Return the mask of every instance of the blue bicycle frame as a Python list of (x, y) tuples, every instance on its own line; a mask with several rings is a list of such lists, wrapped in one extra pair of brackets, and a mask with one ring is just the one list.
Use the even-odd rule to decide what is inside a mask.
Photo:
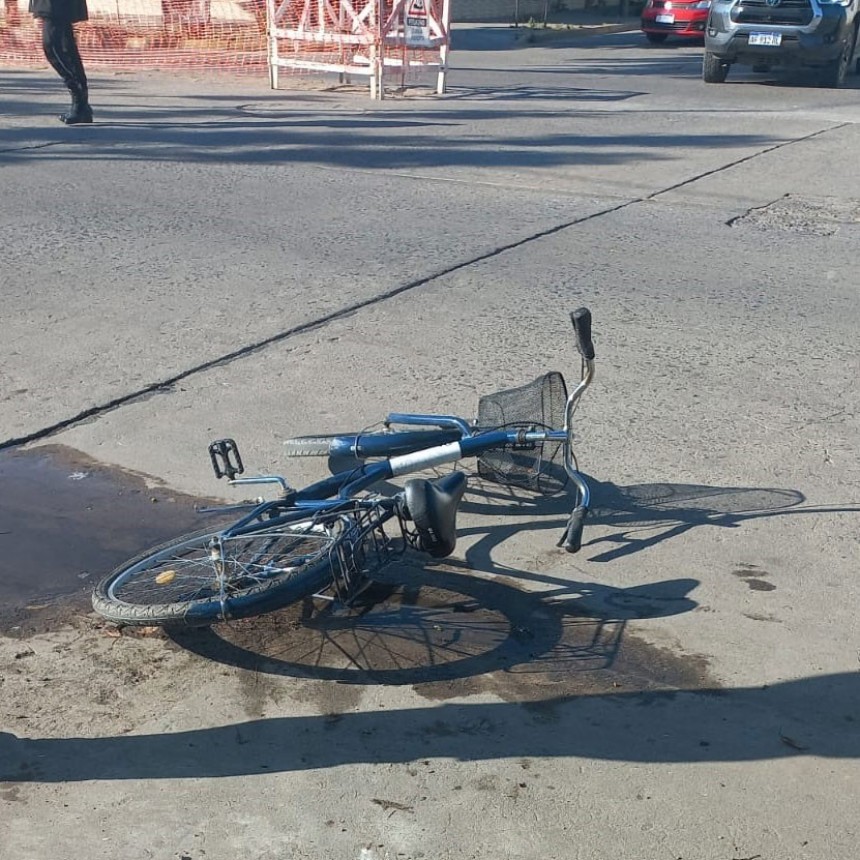
[(330, 454), (363, 458), (379, 456), (385, 458), (377, 462), (365, 463), (354, 469), (340, 472), (300, 490), (293, 490), (282, 477), (234, 478), (235, 473), (242, 471), (240, 458), (237, 467), (229, 465), (222, 473), (216, 465), (216, 476), (230, 476), (230, 484), (280, 483), (283, 498), (260, 504), (223, 533), (230, 537), (306, 519), (312, 514), (366, 506), (377, 508), (385, 521), (397, 514), (397, 499), (381, 497), (356, 498), (358, 494), (379, 482), (509, 447), (559, 441), (563, 445), (565, 471), (577, 489), (577, 501), (560, 544), (570, 553), (580, 549), (583, 522), (590, 505), (590, 490), (587, 482), (577, 468), (572, 451), (572, 415), (577, 402), (593, 379), (594, 348), (591, 339), (591, 315), (587, 309), (579, 309), (571, 314), (583, 363), (581, 381), (567, 399), (563, 429), (529, 430), (523, 428), (483, 430), (456, 416), (391, 413), (384, 424), (438, 428), (438, 433), (407, 431), (338, 437), (332, 440)]

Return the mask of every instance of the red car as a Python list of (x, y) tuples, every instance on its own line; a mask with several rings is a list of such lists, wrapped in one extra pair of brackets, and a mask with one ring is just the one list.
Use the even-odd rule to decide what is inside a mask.
[(687, 38), (703, 39), (711, 0), (693, 0), (693, 2), (680, 2), (680, 0), (648, 0), (641, 14), (641, 28), (650, 43), (661, 43), (670, 35)]

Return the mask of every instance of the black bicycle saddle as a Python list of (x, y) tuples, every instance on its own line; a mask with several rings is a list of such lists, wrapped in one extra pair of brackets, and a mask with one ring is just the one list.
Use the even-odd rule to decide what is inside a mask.
[(416, 548), (436, 558), (446, 557), (454, 551), (456, 544), (456, 518), (458, 506), (466, 489), (467, 481), (465, 473), (456, 471), (448, 475), (433, 481), (417, 478), (406, 481), (404, 488), (405, 500), (409, 516), (413, 520), (418, 536)]

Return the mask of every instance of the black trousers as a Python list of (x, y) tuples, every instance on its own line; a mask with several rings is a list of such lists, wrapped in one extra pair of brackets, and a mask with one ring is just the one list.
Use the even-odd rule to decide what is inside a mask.
[(43, 50), (48, 61), (62, 79), (72, 95), (86, 100), (87, 96), (88, 84), (82, 60), (78, 48), (72, 22), (66, 20), (46, 17), (43, 21)]

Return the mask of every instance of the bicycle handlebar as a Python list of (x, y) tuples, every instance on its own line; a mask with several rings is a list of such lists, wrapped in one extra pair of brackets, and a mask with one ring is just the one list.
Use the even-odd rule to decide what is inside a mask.
[(562, 536), (557, 545), (565, 549), (565, 551), (572, 554), (577, 552), (581, 549), (584, 520), (588, 510), (586, 506), (580, 505), (574, 509), (569, 518)]
[(592, 339), (592, 317), (589, 308), (581, 307), (569, 314), (576, 336), (578, 349), (583, 359), (583, 369), (581, 381), (568, 398), (565, 411), (565, 429), (567, 437), (564, 447), (564, 465), (567, 473), (577, 486), (579, 493), (579, 503), (572, 512), (558, 546), (562, 547), (569, 553), (576, 553), (581, 549), (584, 520), (588, 513), (590, 501), (590, 491), (587, 483), (578, 471), (573, 452), (573, 441), (572, 418), (576, 404), (593, 379), (595, 351)]
[[(570, 516), (558, 545), (570, 553), (577, 553), (581, 547), (584, 522), (590, 506), (590, 491), (587, 481), (579, 472), (573, 455), (572, 436), (572, 415), (578, 401), (593, 379), (595, 353), (591, 331), (592, 317), (589, 308), (581, 307), (570, 314), (583, 364), (581, 380), (568, 397), (565, 409), (564, 437), (564, 465), (567, 473), (577, 487), (578, 495), (577, 504)], [(454, 462), (462, 457), (479, 456), (483, 452), (508, 441), (509, 432), (502, 430), (491, 431), (472, 436), (464, 420), (451, 416), (408, 415), (395, 413), (388, 416), (385, 423), (426, 424), (442, 427), (457, 427), (462, 433), (461, 440), (391, 457), (374, 468), (386, 470), (385, 478), (411, 474), (422, 469)], [(377, 478), (366, 473), (340, 492), (349, 494)], [(543, 430), (526, 434), (538, 441), (539, 437), (548, 438), (551, 434)]]
[[(595, 352), (591, 332), (592, 315), (588, 308), (582, 307), (569, 314), (575, 331), (578, 349), (583, 359), (582, 379), (568, 397), (565, 412), (565, 418), (564, 429), (568, 435), (567, 454), (568, 456), (572, 447), (572, 415), (577, 402), (593, 379)], [(565, 461), (566, 467), (571, 465), (571, 460), (566, 456)]]
[(593, 361), (595, 357), (595, 352), (591, 335), (591, 328), (592, 318), (590, 310), (584, 306), (570, 313), (571, 320), (576, 334), (578, 348), (583, 358), (589, 361)]

